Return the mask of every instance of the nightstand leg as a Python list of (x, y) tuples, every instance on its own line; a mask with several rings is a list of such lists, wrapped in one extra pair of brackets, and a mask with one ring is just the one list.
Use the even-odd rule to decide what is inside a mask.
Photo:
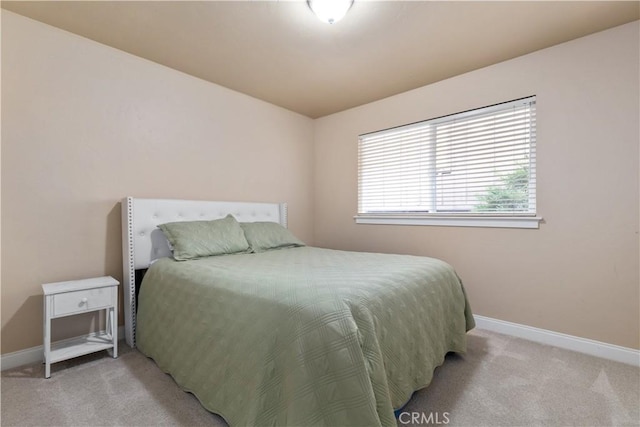
[(113, 358), (118, 358), (118, 352), (117, 323), (117, 319), (116, 310), (117, 309), (113, 308), (109, 310), (111, 332), (113, 343)]
[(45, 301), (44, 303), (45, 307), (44, 312), (45, 319), (44, 320), (44, 329), (43, 333), (44, 337), (44, 346), (45, 378), (50, 378), (50, 361), (51, 339), (51, 320), (49, 315), (48, 298), (49, 297), (45, 297)]

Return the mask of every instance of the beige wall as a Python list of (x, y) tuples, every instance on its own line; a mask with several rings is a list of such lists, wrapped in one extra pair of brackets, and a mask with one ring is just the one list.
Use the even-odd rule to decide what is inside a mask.
[[(41, 283), (109, 274), (121, 280), (120, 200), (124, 196), (289, 202), (291, 229), (304, 240), (312, 241), (312, 166), (313, 120), (14, 14), (2, 10), (2, 290), (2, 354), (42, 344), (42, 310)], [(58, 320), (53, 327), (69, 336), (85, 332), (98, 320), (90, 315), (83, 320)]]
[[(317, 120), (315, 139), (315, 239), (317, 245), (343, 249), (417, 254), (442, 258), (455, 266), (467, 287), (472, 307), (476, 314), (639, 349), (639, 145), (639, 24), (636, 22)], [(539, 230), (405, 226), (355, 225), (353, 218), (357, 208), (357, 138), (359, 134), (488, 105), (537, 94), (538, 210), (545, 221)]]

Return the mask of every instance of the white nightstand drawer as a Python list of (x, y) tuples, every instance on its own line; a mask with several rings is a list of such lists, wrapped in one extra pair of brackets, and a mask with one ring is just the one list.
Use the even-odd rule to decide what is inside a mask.
[(103, 307), (110, 307), (113, 303), (113, 293), (116, 288), (112, 287), (100, 288), (78, 291), (64, 293), (53, 295), (53, 315), (54, 317), (77, 313), (85, 311), (91, 311)]

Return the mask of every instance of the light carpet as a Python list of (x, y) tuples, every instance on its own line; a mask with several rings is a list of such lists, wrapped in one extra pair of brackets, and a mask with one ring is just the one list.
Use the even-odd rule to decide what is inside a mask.
[[(397, 425), (502, 426), (640, 426), (640, 368), (568, 351), (482, 330), (469, 332), (468, 351), (465, 355), (448, 355), (444, 364), (436, 370), (432, 385), (416, 393), (400, 414)], [(194, 396), (181, 390), (169, 375), (162, 373), (155, 363), (137, 351), (122, 344), (120, 358), (113, 359), (103, 352), (52, 365), (52, 377), (45, 380), (43, 364), (31, 365), (2, 372), (0, 423), (5, 426), (227, 426), (223, 419), (205, 410)]]

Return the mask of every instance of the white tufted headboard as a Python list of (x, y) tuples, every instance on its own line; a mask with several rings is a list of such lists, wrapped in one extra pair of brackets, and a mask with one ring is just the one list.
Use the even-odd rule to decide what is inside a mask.
[(136, 270), (146, 269), (154, 259), (171, 256), (168, 243), (162, 232), (157, 226), (164, 223), (180, 221), (207, 220), (223, 218), (230, 213), (240, 222), (271, 221), (287, 226), (287, 207), (285, 203), (224, 202), (159, 199), (145, 199), (126, 197), (122, 203), (123, 261), (125, 333), (126, 341), (131, 347), (135, 347), (136, 309)]

